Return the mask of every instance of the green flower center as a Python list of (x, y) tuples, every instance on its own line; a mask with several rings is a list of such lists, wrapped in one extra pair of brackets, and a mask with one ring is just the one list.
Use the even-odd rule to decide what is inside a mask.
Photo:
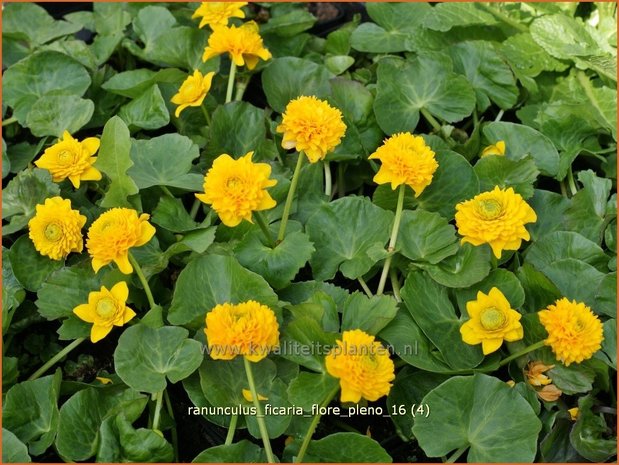
[(241, 180), (237, 177), (230, 177), (226, 182), (226, 187), (231, 189), (235, 189), (236, 188), (241, 184)]
[(66, 164), (70, 163), (71, 162), (73, 157), (73, 153), (71, 151), (67, 150), (62, 150), (58, 155), (58, 159), (61, 163)]
[(494, 199), (487, 199), (479, 201), (478, 206), (478, 210), (482, 217), (489, 220), (497, 218), (501, 214), (502, 210), (502, 206), (500, 202)]
[(61, 226), (55, 223), (50, 223), (45, 227), (44, 231), (44, 235), (46, 239), (50, 241), (55, 242), (61, 239), (62, 235), (62, 230)]
[(96, 307), (96, 311), (97, 315), (104, 319), (108, 319), (114, 314), (116, 310), (116, 306), (114, 300), (109, 297), (104, 297), (98, 301)]
[(505, 325), (506, 321), (506, 317), (504, 312), (494, 307), (490, 307), (485, 309), (481, 311), (480, 318), (481, 324), (484, 329), (489, 331), (493, 331), (497, 330), (501, 328)]

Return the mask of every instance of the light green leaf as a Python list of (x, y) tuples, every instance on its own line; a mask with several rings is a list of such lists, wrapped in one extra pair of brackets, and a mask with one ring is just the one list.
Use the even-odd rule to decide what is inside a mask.
[(565, 221), (566, 229), (578, 232), (590, 240), (599, 244), (601, 243), (604, 231), (602, 231), (606, 214), (606, 205), (612, 186), (612, 180), (598, 177), (592, 170), (578, 172), (578, 179), (584, 188), (580, 190), (571, 199), (572, 203), (565, 213)]
[(311, 28), (317, 20), (315, 16), (305, 9), (296, 9), (285, 14), (271, 17), (268, 22), (262, 25), (260, 31), (261, 34), (272, 34), (286, 38), (295, 36), (306, 30)]
[(36, 101), (32, 106), (26, 118), (25, 124), (36, 137), (51, 136), (61, 137), (65, 130), (72, 134), (76, 132), (89, 122), (94, 112), (94, 104), (91, 100), (83, 99), (76, 95), (45, 95)]
[(321, 404), (324, 400), (334, 389), (339, 383), (338, 379), (326, 373), (319, 374), (315, 373), (311, 373), (303, 371), (299, 373), (297, 377), (293, 379), (288, 388), (288, 394), (290, 402), (294, 405), (302, 407), (304, 411), (310, 413), (313, 405)]
[(466, 308), (466, 303), (477, 299), (477, 293), (481, 291), (486, 294), (494, 287), (498, 288), (505, 296), (512, 308), (518, 309), (524, 304), (525, 298), (525, 293), (520, 282), (513, 273), (505, 269), (497, 268), (490, 273), (484, 280), (468, 288), (457, 290), (456, 298), (462, 315), (467, 315)]
[(483, 11), (474, 3), (437, 3), (431, 11), (431, 14), (424, 15), (423, 26), (429, 29), (445, 32), (457, 26), (472, 26), (476, 25), (491, 26), (496, 24), (496, 19), (491, 15)]
[(118, 115), (130, 128), (137, 128), (153, 130), (166, 126), (169, 122), (169, 113), (158, 86), (154, 84), (146, 90), (138, 97), (121, 108)]
[(311, 370), (322, 373), (326, 372), (324, 363), (325, 355), (316, 350), (316, 344), (320, 344), (324, 347), (328, 346), (331, 347), (335, 345), (338, 336), (334, 333), (326, 332), (318, 320), (310, 316), (297, 314), (281, 331), (280, 346), (287, 348), (281, 352), (280, 356), (286, 359), (294, 362)]
[(607, 274), (600, 282), (594, 297), (596, 303), (594, 307), (598, 313), (607, 315), (611, 317), (615, 317), (617, 313), (617, 271)]
[(475, 164), (474, 169), (480, 181), (480, 192), (492, 191), (496, 185), (503, 189), (511, 187), (526, 200), (534, 194), (534, 189), (533, 184), (537, 179), (539, 172), (533, 159), (528, 157), (523, 158), (519, 160), (514, 160), (501, 156), (487, 156), (482, 158)]
[(605, 275), (592, 266), (583, 261), (571, 258), (562, 258), (551, 263), (543, 267), (540, 271), (550, 279), (556, 286), (564, 297), (580, 302), (584, 302), (596, 311), (595, 298), (595, 294)]
[(472, 246), (469, 242), (461, 245), (457, 253), (436, 264), (432, 264), (418, 263), (419, 267), (425, 269), (432, 278), (436, 282), (448, 287), (457, 288), (468, 287), (482, 280), (489, 274), (491, 266), (490, 248), (484, 245), (480, 246)]
[(111, 34), (124, 32), (125, 28), (131, 21), (131, 14), (127, 11), (127, 5), (120, 3), (98, 3), (93, 5), (93, 18), (96, 32), (99, 34)]
[(570, 200), (559, 194), (545, 190), (535, 189), (533, 197), (526, 201), (535, 210), (537, 217), (537, 222), (527, 225), (527, 229), (530, 233), (533, 240), (538, 240), (555, 231), (563, 229), (564, 214), (566, 210), (570, 205)]
[(235, 444), (214, 446), (204, 450), (193, 459), (192, 463), (251, 463), (266, 462), (266, 453), (257, 445), (245, 439)]
[(458, 249), (457, 240), (454, 227), (448, 223), (446, 219), (438, 214), (419, 209), (412, 211), (407, 210), (403, 212), (397, 246), (400, 253), (411, 260), (435, 264), (456, 253)]
[(531, 244), (526, 253), (526, 262), (531, 264), (539, 270), (543, 271), (545, 267), (550, 266), (558, 260), (570, 258), (577, 259), (589, 264), (601, 271), (607, 271), (607, 267), (608, 257), (598, 245), (575, 232), (559, 231), (546, 235), (541, 239)]
[(562, 71), (566, 69), (568, 65), (554, 58), (533, 40), (531, 34), (527, 32), (510, 36), (506, 40), (502, 42), (499, 48), (500, 52), (505, 56), (517, 76), (522, 75), (531, 77), (535, 77), (544, 71)]
[[(342, 432), (329, 435), (319, 440), (312, 440), (307, 450), (307, 461), (318, 462), (338, 462), (391, 463), (392, 459), (386, 451), (381, 447), (377, 441), (367, 436), (363, 436), (357, 433)], [(299, 445), (301, 441), (295, 441), (294, 445)]]
[(570, 442), (580, 455), (593, 462), (604, 462), (616, 454), (617, 446), (617, 441), (616, 437), (606, 423), (602, 414), (593, 412), (592, 410), (595, 400), (591, 395), (582, 397), (578, 400), (579, 414), (576, 423), (570, 432)]
[(22, 442), (19, 439), (14, 433), (2, 427), (2, 463), (28, 463), (32, 462), (31, 458), (28, 453), (28, 447)]
[(348, 56), (337, 55), (335, 56), (330, 56), (325, 58), (325, 64), (328, 69), (335, 75), (339, 75), (343, 73), (353, 65), (355, 61), (353, 57)]
[(374, 296), (370, 298), (359, 292), (355, 292), (348, 297), (344, 304), (342, 311), (342, 323), (341, 327), (342, 331), (349, 330), (360, 329), (371, 335), (376, 335), (386, 326), (392, 321), (398, 311), (398, 307), (394, 299), (388, 296)]
[(522, 310), (525, 312), (535, 313), (553, 303), (558, 299), (562, 297), (559, 290), (552, 281), (542, 273), (526, 263), (515, 272), (521, 283), (525, 293), (525, 302)]
[(56, 20), (48, 14), (46, 10), (39, 5), (32, 3), (12, 3), (5, 5), (3, 12), (3, 26), (2, 35), (8, 37), (12, 37), (21, 39), (25, 38), (29, 43), (31, 48), (44, 44), (59, 37), (73, 34), (82, 28), (78, 25), (62, 20)]
[(102, 84), (102, 88), (109, 92), (119, 95), (134, 99), (141, 95), (155, 83), (160, 82), (167, 82), (174, 83), (181, 82), (187, 77), (186, 73), (174, 68), (163, 69), (157, 72), (144, 68), (126, 71), (116, 74)]
[(43, 283), (53, 271), (57, 270), (64, 265), (64, 260), (53, 260), (37, 252), (31, 240), (27, 235), (23, 235), (13, 244), (9, 252), (9, 256), (14, 275), (20, 284), (27, 290), (34, 292), (38, 291)]
[(152, 218), (152, 222), (172, 232), (178, 233), (195, 230), (201, 227), (197, 222), (193, 220), (185, 208), (181, 199), (162, 196), (153, 213)]

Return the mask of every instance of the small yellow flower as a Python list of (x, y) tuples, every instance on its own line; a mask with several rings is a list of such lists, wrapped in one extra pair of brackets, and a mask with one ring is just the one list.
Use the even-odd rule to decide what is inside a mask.
[(543, 373), (545, 373), (555, 367), (553, 365), (546, 365), (539, 361), (533, 361), (528, 364), (525, 374), (527, 378), (529, 384), (536, 387), (539, 387), (551, 384), (553, 380)]
[(515, 387), (516, 384), (514, 380), (510, 380), (506, 381), (506, 384), (510, 387), (512, 388)]
[(578, 419), (579, 413), (579, 409), (578, 407), (574, 407), (567, 410), (570, 416), (570, 418), (572, 421), (576, 421)]
[(343, 121), (341, 110), (331, 107), (328, 103), (313, 96), (302, 96), (290, 101), (287, 105), (281, 123), (276, 129), (278, 133), (283, 133), (282, 147), (286, 149), (295, 149), (306, 154), (312, 164), (324, 159), (329, 152), (333, 151), (340, 142), (346, 131), (346, 126)]
[(262, 39), (258, 32), (258, 26), (255, 22), (250, 21), (237, 28), (233, 25), (229, 27), (225, 26), (217, 27), (211, 34), (208, 40), (208, 46), (205, 48), (202, 59), (204, 62), (213, 57), (226, 53), (230, 54), (230, 59), (238, 66), (242, 66), (246, 65), (249, 70), (254, 69), (260, 59), (265, 61), (270, 59), (272, 56), (268, 49), (264, 47)]
[(543, 386), (542, 390), (537, 390), (536, 392), (539, 398), (547, 402), (552, 402), (557, 400), (562, 395), (562, 391), (553, 384), (549, 385)]
[(502, 189), (495, 185), (494, 190), (482, 193), (469, 200), (457, 204), (455, 217), (458, 233), (462, 236), (461, 243), (468, 242), (476, 246), (486, 243), (490, 245), (495, 256), (500, 259), (503, 250), (518, 250), (523, 240), (529, 240), (530, 236), (524, 224), (535, 222), (537, 218), (535, 211), (512, 188)]
[(171, 102), (178, 105), (174, 115), (178, 118), (183, 110), (189, 106), (196, 107), (201, 105), (211, 87), (212, 79), (215, 73), (214, 72), (210, 72), (203, 76), (199, 70), (195, 70), (193, 74), (186, 79), (182, 84), (177, 94), (176, 94), (171, 98)]
[(247, 2), (202, 2), (192, 16), (193, 19), (201, 17), (199, 28), (203, 28), (207, 23), (213, 30), (218, 26), (227, 26), (229, 19), (233, 17), (244, 19), (245, 15), (241, 7), (247, 6)]
[(100, 382), (105, 385), (113, 383), (111, 379), (110, 378), (102, 377), (96, 377), (95, 379), (99, 381)]
[(59, 182), (68, 178), (75, 188), (79, 188), (80, 181), (99, 180), (102, 178), (101, 172), (92, 166), (98, 158), (93, 156), (99, 148), (100, 142), (98, 138), (93, 137), (87, 138), (81, 142), (73, 138), (68, 131), (64, 131), (63, 136), (58, 142), (45, 150), (43, 154), (35, 163), (37, 167), (48, 170), (51, 174), (54, 182)]
[(479, 158), (481, 158), (492, 155), (503, 156), (505, 155), (505, 150), (506, 146), (504, 141), (500, 140), (493, 144), (488, 146), (484, 148)]
[[(245, 400), (249, 402), (253, 402), (253, 397), (250, 390), (248, 389), (242, 389), (242, 394)], [(268, 400), (268, 398), (258, 393), (258, 400), (261, 401)]]
[(387, 349), (371, 335), (358, 329), (344, 332), (341, 340), (337, 340), (337, 346), (330, 351), (325, 360), (328, 373), (336, 378), (340, 378), (341, 396), (341, 402), (359, 402), (362, 397), (370, 401), (374, 401), (388, 394), (392, 385), (391, 381), (395, 380), (394, 365)]
[(384, 141), (383, 145), (370, 155), (368, 159), (378, 159), (382, 163), (380, 168), (373, 180), (378, 184), (391, 183), (392, 190), (403, 184), (410, 186), (415, 191), (415, 197), (419, 196), (428, 185), (432, 182), (433, 176), (438, 167), (435, 154), (425, 142), (421, 136), (415, 136), (407, 132), (393, 135)]
[(599, 319), (585, 303), (579, 303), (563, 298), (550, 305), (544, 310), (538, 312), (540, 321), (548, 333), (548, 337), (544, 344), (550, 346), (557, 359), (567, 366), (574, 362), (579, 363), (592, 357), (594, 353), (600, 349), (603, 338), (603, 325)]
[(44, 204), (36, 204), (36, 215), (28, 222), (29, 236), (33, 243), (35, 248), (41, 255), (46, 256), (54, 260), (64, 259), (71, 252), (81, 252), (83, 248), (83, 241), (81, 229), (88, 219), (76, 210), (72, 210), (70, 200), (56, 196), (45, 200)]
[(133, 272), (133, 268), (129, 261), (128, 255), (130, 247), (138, 247), (148, 243), (155, 233), (155, 228), (148, 222), (149, 214), (138, 215), (136, 211), (128, 208), (113, 208), (102, 214), (91, 225), (88, 232), (87, 247), (92, 260), (92, 264), (95, 274), (102, 267), (112, 262), (116, 263), (122, 273), (129, 274)]
[(275, 314), (271, 308), (258, 302), (251, 300), (236, 305), (228, 303), (218, 305), (206, 314), (206, 326), (205, 331), (210, 355), (213, 359), (228, 360), (234, 359), (237, 355), (241, 355), (251, 362), (258, 362), (267, 356), (269, 351), (279, 346), (279, 326)]
[(114, 326), (122, 326), (131, 320), (136, 314), (134, 311), (125, 305), (129, 291), (127, 285), (123, 280), (113, 286), (110, 291), (103, 285), (100, 291), (89, 292), (88, 303), (80, 305), (74, 308), (73, 312), (82, 320), (89, 323), (93, 323), (91, 330), (91, 341), (95, 343), (107, 336)]
[(523, 338), (523, 329), (520, 322), (521, 314), (514, 310), (501, 291), (494, 286), (487, 295), (480, 291), (477, 294), (477, 300), (467, 302), (466, 307), (469, 318), (460, 328), (462, 339), (466, 344), (473, 345), (481, 343), (483, 354), (487, 355), (499, 349), (504, 341), (513, 342)]
[(266, 163), (256, 163), (252, 162), (253, 151), (236, 160), (224, 153), (215, 159), (213, 164), (206, 174), (204, 181), (204, 194), (196, 194), (197, 198), (203, 202), (210, 205), (218, 214), (221, 220), (226, 226), (235, 227), (244, 219), (252, 223), (252, 212), (265, 210), (273, 208), (276, 204), (275, 200), (269, 194), (266, 189), (277, 184), (276, 180), (269, 179), (271, 172), (271, 166)]

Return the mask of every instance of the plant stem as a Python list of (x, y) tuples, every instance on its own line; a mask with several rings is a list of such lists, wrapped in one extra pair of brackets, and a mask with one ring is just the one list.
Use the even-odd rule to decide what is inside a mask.
[(192, 219), (195, 219), (196, 216), (200, 206), (201, 202), (200, 200), (196, 198), (193, 203), (190, 211), (190, 215)]
[[(306, 434), (305, 434), (303, 442), (295, 459), (295, 463), (301, 463), (306, 452), (313, 435), (321, 417), (320, 413), (316, 413), (314, 416)], [(328, 406), (333, 398), (338, 392), (340, 388), (339, 382), (334, 389), (327, 395), (324, 401), (320, 404), (320, 408), (324, 408)]]
[(156, 400), (152, 429), (154, 430), (158, 430), (159, 423), (162, 404), (163, 396), (165, 389), (164, 387), (164, 390), (160, 391), (155, 394), (155, 400)]
[(236, 90), (234, 100), (238, 101), (242, 100), (243, 97), (246, 89), (251, 78), (251, 76), (248, 76), (247, 79), (241, 79), (236, 85)]
[(405, 190), (406, 184), (400, 184), (398, 198), (394, 222), (388, 247), (388, 252), (391, 254), (386, 258), (381, 275), (376, 295), (382, 295), (386, 282), (396, 243), (403, 209)]
[(269, 247), (273, 248), (275, 247), (275, 243), (273, 239), (272, 235), (264, 216), (261, 211), (254, 211), (254, 217), (257, 223), (261, 229), (264, 235), (267, 240)]
[(14, 116), (2, 121), (2, 127), (7, 126), (16, 122), (17, 122), (17, 118)]
[(231, 445), (233, 441), (237, 423), (238, 421), (238, 415), (232, 415), (230, 423), (225, 441), (224, 445)]
[(325, 186), (325, 194), (329, 199), (331, 198), (332, 190), (332, 179), (330, 166), (329, 162), (325, 160), (323, 163), (324, 168)]
[(424, 108), (421, 108), (420, 111), (424, 118), (429, 122), (436, 132), (441, 133), (442, 127), (438, 121)]
[(575, 183), (573, 173), (571, 165), (568, 169), (567, 175), (568, 183), (572, 196), (574, 196), (578, 191), (578, 190)]
[(502, 118), (504, 114), (504, 110), (501, 109), (498, 113), (494, 121), (497, 122), (501, 121)]
[(231, 62), (230, 69), (227, 87), (225, 104), (226, 103), (228, 103), (232, 101), (232, 94), (235, 80), (236, 68), (236, 64), (232, 60)]
[(171, 432), (172, 437), (172, 441), (174, 452), (175, 462), (179, 463), (178, 442), (178, 437), (175, 418), (174, 415), (170, 399), (166, 389), (164, 392), (164, 399), (166, 407), (168, 414), (174, 421), (174, 425)]
[(462, 447), (458, 449), (447, 459), (446, 463), (453, 463), (467, 450), (469, 446), (468, 445)]
[(275, 463), (275, 461), (271, 447), (262, 409), (258, 396), (252, 372), (251, 362), (245, 357), (243, 357), (247, 378), (253, 400), (253, 402), (257, 412), (256, 418), (259, 428), (266, 454), (268, 463)]
[(542, 348), (545, 344), (545, 340), (541, 340), (527, 347), (521, 351), (515, 353), (502, 360), (499, 364), (499, 367), (503, 366), (514, 360), (535, 350)]
[(174, 196), (167, 186), (161, 185), (159, 186), (163, 192), (171, 198), (175, 198)]
[(363, 278), (364, 277), (360, 277), (358, 278), (357, 278), (359, 283), (366, 294), (367, 296), (371, 298), (373, 295), (373, 294), (369, 287)]
[(346, 185), (345, 183), (344, 168), (344, 164), (340, 162), (337, 166), (338, 178), (337, 182), (338, 184), (338, 197), (341, 197), (340, 198), (345, 196), (345, 189)]
[(50, 359), (41, 367), (34, 373), (27, 380), (36, 380), (50, 368), (74, 349), (86, 339), (84, 338), (78, 338), (55, 355)]
[(204, 103), (203, 102), (200, 106), (201, 109), (205, 118), (207, 125), (210, 127), (212, 123), (210, 116), (207, 109), (206, 108)]
[(146, 278), (142, 270), (140, 265), (130, 252), (128, 254), (129, 260), (131, 264), (134, 268), (139, 279), (143, 287), (145, 292), (151, 309), (156, 306), (150, 287)]
[(397, 273), (396, 269), (391, 269), (390, 272), (390, 279), (394, 295), (395, 298), (398, 303), (402, 301), (400, 293), (400, 285), (398, 280)]
[(506, 24), (521, 32), (526, 32), (530, 29), (524, 25), (518, 22), (501, 12), (497, 10), (493, 7), (488, 6), (482, 3), (477, 3), (476, 5), (483, 10), (491, 14), (496, 18)]
[(305, 156), (302, 152), (299, 152), (299, 156), (295, 168), (288, 193), (280, 226), (277, 238), (278, 242), (282, 241), (285, 235), (285, 233), (289, 215), (297, 185), (300, 174), (301, 169)]

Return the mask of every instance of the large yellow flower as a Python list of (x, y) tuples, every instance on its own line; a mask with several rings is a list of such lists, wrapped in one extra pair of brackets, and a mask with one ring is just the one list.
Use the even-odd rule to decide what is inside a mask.
[(122, 273), (129, 274), (133, 272), (133, 268), (129, 261), (128, 255), (130, 247), (138, 247), (148, 243), (155, 233), (155, 228), (148, 222), (149, 214), (143, 214), (139, 216), (135, 210), (126, 208), (113, 208), (102, 214), (91, 225), (88, 232), (87, 247), (92, 259), (93, 271), (98, 272), (100, 268), (112, 262), (116, 263)]
[(341, 402), (359, 402), (362, 397), (370, 401), (374, 401), (388, 394), (392, 385), (391, 381), (395, 380), (394, 365), (387, 349), (371, 335), (358, 329), (344, 332), (341, 340), (337, 340), (337, 346), (330, 351), (325, 360), (328, 373), (333, 376), (340, 379), (341, 395)]
[(210, 72), (203, 76), (199, 70), (195, 70), (193, 74), (184, 81), (179, 89), (178, 93), (171, 98), (171, 102), (178, 105), (174, 115), (178, 118), (183, 110), (189, 106), (194, 107), (201, 105), (211, 87), (212, 79), (215, 73), (214, 72)]
[(506, 147), (505, 142), (500, 140), (493, 144), (488, 146), (483, 149), (481, 153), (480, 158), (486, 157), (491, 155), (504, 156)]
[(487, 295), (480, 291), (477, 294), (477, 300), (467, 302), (466, 307), (469, 318), (460, 328), (462, 339), (466, 344), (475, 345), (481, 343), (484, 355), (494, 352), (500, 348), (504, 341), (513, 342), (523, 338), (523, 329), (520, 322), (521, 314), (511, 308), (510, 304), (498, 288), (493, 287)]
[(205, 330), (210, 356), (214, 359), (229, 360), (234, 359), (237, 355), (241, 355), (251, 362), (257, 362), (266, 357), (271, 350), (279, 346), (279, 326), (273, 310), (267, 306), (251, 300), (236, 305), (228, 303), (218, 305), (206, 314), (206, 326)]
[(393, 135), (382, 144), (368, 159), (379, 159), (382, 163), (380, 168), (373, 180), (378, 184), (391, 183), (392, 190), (403, 184), (410, 186), (415, 191), (415, 197), (419, 196), (428, 185), (432, 182), (433, 176), (438, 167), (435, 154), (425, 142), (421, 136), (415, 136), (407, 132)]
[(212, 166), (208, 171), (204, 179), (204, 194), (196, 194), (197, 198), (203, 202), (211, 205), (225, 225), (231, 227), (237, 226), (244, 219), (252, 223), (252, 212), (270, 209), (276, 205), (275, 201), (265, 189), (277, 184), (276, 180), (269, 179), (271, 172), (271, 165), (264, 163), (256, 163), (252, 162), (253, 151), (236, 160), (225, 153), (216, 158)]
[(87, 138), (80, 142), (72, 137), (68, 131), (64, 131), (63, 136), (58, 142), (45, 150), (43, 154), (35, 163), (37, 167), (48, 170), (51, 174), (54, 182), (59, 182), (68, 178), (75, 188), (79, 188), (80, 181), (99, 180), (102, 178), (101, 172), (92, 166), (97, 158), (93, 156), (99, 148), (100, 142), (98, 138), (93, 137)]
[(537, 218), (535, 211), (512, 188), (502, 189), (495, 185), (494, 190), (482, 193), (469, 200), (457, 204), (455, 218), (459, 234), (463, 236), (461, 243), (468, 242), (476, 246), (488, 243), (496, 257), (500, 258), (503, 250), (518, 250), (523, 239), (528, 241), (531, 237), (525, 227), (527, 223), (535, 222)]
[(572, 301), (562, 298), (538, 313), (540, 321), (548, 333), (548, 337), (544, 344), (550, 346), (557, 359), (567, 366), (574, 362), (579, 363), (592, 357), (594, 353), (600, 349), (603, 338), (603, 325), (599, 319), (588, 306), (581, 302)]
[(112, 330), (113, 326), (122, 326), (135, 317), (136, 313), (130, 308), (125, 305), (129, 292), (127, 285), (123, 280), (113, 286), (110, 291), (103, 285), (99, 291), (90, 292), (88, 298), (88, 303), (80, 305), (74, 308), (73, 312), (81, 319), (89, 323), (93, 323), (91, 330), (91, 341), (95, 343), (104, 338)]
[(282, 147), (286, 149), (295, 149), (306, 154), (311, 163), (315, 163), (321, 160), (339, 144), (347, 128), (342, 119), (342, 114), (339, 109), (331, 107), (328, 103), (313, 96), (302, 96), (289, 102), (283, 114), (282, 123), (276, 128), (277, 132), (283, 133)]
[(219, 26), (227, 26), (229, 19), (233, 17), (240, 18), (245, 18), (245, 14), (242, 9), (242, 7), (246, 6), (248, 2), (202, 2), (192, 16), (193, 19), (200, 17), (202, 18), (198, 27), (201, 28), (208, 24), (213, 29)]
[(60, 260), (64, 258), (71, 252), (81, 252), (83, 248), (83, 241), (81, 229), (88, 219), (76, 210), (72, 210), (70, 200), (56, 196), (45, 200), (44, 204), (37, 204), (36, 209), (36, 215), (28, 222), (29, 236), (38, 252), (54, 260)]
[(264, 47), (262, 39), (258, 32), (258, 26), (255, 22), (250, 21), (237, 28), (233, 25), (229, 27), (225, 26), (216, 27), (208, 39), (208, 45), (205, 49), (201, 60), (206, 61), (215, 56), (226, 53), (230, 54), (230, 59), (238, 66), (246, 65), (249, 70), (254, 69), (260, 59), (267, 61), (271, 58), (271, 53)]

